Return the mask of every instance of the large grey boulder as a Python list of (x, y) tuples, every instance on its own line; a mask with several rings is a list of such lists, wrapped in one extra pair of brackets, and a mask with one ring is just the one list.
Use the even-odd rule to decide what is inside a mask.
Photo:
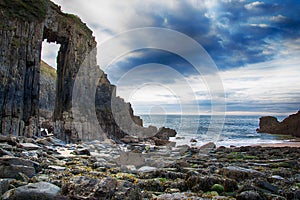
[(39, 182), (37, 183), (31, 183), (27, 185), (19, 187), (18, 188), (7, 191), (2, 197), (2, 199), (11, 200), (25, 200), (23, 199), (30, 200), (56, 200), (61, 190), (59, 187), (53, 184), (46, 182)]

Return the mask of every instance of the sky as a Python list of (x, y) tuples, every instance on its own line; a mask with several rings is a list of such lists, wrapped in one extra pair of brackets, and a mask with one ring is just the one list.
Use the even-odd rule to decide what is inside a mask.
[[(53, 0), (66, 12), (78, 15), (93, 32), (98, 44), (98, 62), (100, 66), (108, 75), (111, 82), (118, 86), (117, 94), (132, 104), (136, 114), (156, 113), (161, 114), (212, 114), (219, 101), (225, 101), (226, 114), (281, 115), (287, 115), (297, 112), (300, 108), (300, 0), (270, 0), (260, 1), (238, 0), (168, 0), (164, 1), (152, 0), (143, 1), (133, 0), (122, 1), (114, 0), (91, 0), (87, 1), (77, 0)], [(58, 49), (58, 45), (51, 44), (43, 43), (42, 59), (54, 67)], [(114, 50), (118, 52), (127, 52), (117, 56), (108, 66), (101, 66), (103, 55)], [(205, 52), (200, 52), (193, 49), (189, 50), (186, 43), (178, 38), (185, 37), (195, 41), (202, 47)], [(169, 38), (164, 40), (159, 37), (165, 28), (182, 35), (174, 38), (171, 33)], [(206, 65), (200, 69), (191, 63), (187, 57), (198, 58), (199, 65)], [(154, 43), (171, 46), (171, 51), (161, 48), (153, 48)], [(177, 54), (181, 49), (190, 53), (185, 58)], [(148, 27), (155, 27), (159, 30), (155, 33), (144, 31)], [(136, 35), (130, 33), (137, 30), (143, 33)], [(116, 39), (124, 37), (121, 41), (113, 43)], [(213, 63), (204, 62), (212, 59)], [(218, 89), (214, 86), (219, 84)]]

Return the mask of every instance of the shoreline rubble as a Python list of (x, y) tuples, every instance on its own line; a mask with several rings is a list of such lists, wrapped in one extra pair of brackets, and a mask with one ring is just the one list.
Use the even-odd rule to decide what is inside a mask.
[(154, 199), (236, 199), (240, 200), (247, 199), (300, 199), (300, 181), (299, 164), (300, 147), (269, 147), (255, 146), (233, 147), (228, 148), (223, 146), (217, 147), (212, 142), (200, 147), (191, 147), (187, 145), (175, 147), (171, 146), (157, 146), (149, 143), (117, 144), (108, 141), (102, 142), (96, 140), (89, 142), (74, 144), (65, 144), (52, 136), (36, 138), (14, 137), (0, 135), (0, 189), (1, 199), (19, 199), (23, 194), (28, 199)]

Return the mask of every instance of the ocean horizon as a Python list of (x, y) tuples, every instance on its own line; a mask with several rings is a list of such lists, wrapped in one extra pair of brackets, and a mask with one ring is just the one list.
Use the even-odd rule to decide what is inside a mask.
[[(243, 146), (263, 144), (275, 144), (289, 141), (293, 137), (280, 135), (274, 135), (266, 133), (257, 133), (256, 130), (259, 126), (259, 118), (262, 116), (254, 115), (226, 115), (223, 119), (217, 115), (213, 116), (209, 115), (179, 115), (171, 114), (163, 115), (155, 114), (147, 115), (141, 115), (145, 127), (152, 125), (158, 127), (166, 127), (174, 129), (178, 132), (176, 136), (169, 139), (175, 142), (177, 146), (187, 144), (191, 146), (200, 146), (209, 142), (213, 142), (218, 146)], [(287, 116), (275, 116), (280, 122)], [(192, 139), (196, 140), (197, 142), (191, 142)]]

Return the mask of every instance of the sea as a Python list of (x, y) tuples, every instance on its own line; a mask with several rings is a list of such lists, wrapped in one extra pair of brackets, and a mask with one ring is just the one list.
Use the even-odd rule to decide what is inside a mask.
[[(171, 137), (170, 140), (176, 142), (177, 146), (181, 145), (200, 146), (209, 142), (214, 142), (218, 146), (243, 146), (265, 144), (275, 144), (289, 141), (292, 138), (280, 135), (275, 135), (264, 133), (257, 133), (256, 130), (259, 126), (259, 120), (260, 116), (246, 116), (228, 115), (224, 117), (204, 115), (199, 116), (193, 115), (141, 115), (145, 127), (152, 125), (158, 127), (168, 127), (176, 130), (177, 134), (176, 137)], [(277, 116), (279, 121), (285, 118), (282, 116)], [(191, 142), (192, 139), (196, 140), (198, 142)]]

